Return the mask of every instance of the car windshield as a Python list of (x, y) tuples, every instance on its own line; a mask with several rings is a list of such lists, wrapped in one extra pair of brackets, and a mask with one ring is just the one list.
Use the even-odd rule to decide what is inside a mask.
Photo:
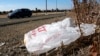
[(16, 10), (12, 12), (15, 13), (21, 11), (20, 9), (16, 9)]

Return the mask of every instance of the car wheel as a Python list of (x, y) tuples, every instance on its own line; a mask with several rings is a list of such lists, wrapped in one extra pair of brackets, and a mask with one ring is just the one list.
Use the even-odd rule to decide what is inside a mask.
[(8, 19), (12, 19), (14, 18), (10, 18)]
[(25, 16), (22, 16), (22, 18), (25, 18)]
[(31, 17), (31, 15), (28, 15), (28, 17)]
[(21, 18), (18, 16), (16, 16), (16, 18)]
[(9, 19), (13, 19), (13, 17), (9, 17)]

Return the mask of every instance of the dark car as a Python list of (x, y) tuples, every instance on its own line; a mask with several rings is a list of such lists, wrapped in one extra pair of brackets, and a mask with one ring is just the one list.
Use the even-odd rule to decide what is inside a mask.
[(32, 11), (28, 9), (17, 9), (8, 14), (8, 18), (12, 19), (13, 18), (20, 18), (27, 17), (31, 17), (32, 15)]

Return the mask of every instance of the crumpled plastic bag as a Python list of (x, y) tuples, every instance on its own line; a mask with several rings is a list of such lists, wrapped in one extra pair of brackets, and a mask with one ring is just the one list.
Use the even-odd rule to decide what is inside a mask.
[[(81, 35), (80, 30), (79, 32), (79, 27), (77, 26), (75, 26), (74, 21), (70, 18), (65, 18), (64, 20), (49, 24), (46, 24), (39, 27), (35, 29), (30, 31), (27, 33), (25, 33), (24, 38), (24, 42), (26, 47), (28, 51), (28, 52), (36, 54), (40, 54), (48, 51), (52, 49), (60, 46), (62, 41), (63, 41), (64, 45), (67, 45), (79, 38)], [(95, 30), (96, 25), (92, 24), (82, 24), (80, 25), (84, 36), (87, 36), (92, 34), (96, 31)]]
[(83, 33), (83, 36), (87, 36), (92, 34), (96, 32), (95, 31), (96, 25), (92, 24), (86, 24), (82, 23), (80, 26)]

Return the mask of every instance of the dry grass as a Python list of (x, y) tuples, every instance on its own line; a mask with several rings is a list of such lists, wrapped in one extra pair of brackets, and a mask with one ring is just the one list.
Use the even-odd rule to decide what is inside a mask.
[(0, 27), (0, 43), (5, 42), (5, 45), (0, 47), (0, 54), (1, 52), (0, 56), (7, 56), (5, 55), (12, 56), (29, 56), (30, 55), (27, 51), (26, 49), (20, 48), (18, 47), (24, 44), (22, 43), (24, 38), (24, 34), (31, 30), (32, 30), (38, 27), (39, 26), (44, 25), (42, 24), (47, 24), (57, 21), (64, 19), (64, 17), (60, 17), (62, 18), (55, 18), (42, 20), (34, 21), (32, 21), (25, 23), (13, 25), (2, 27)]
[(0, 15), (0, 18), (7, 18), (7, 15)]

